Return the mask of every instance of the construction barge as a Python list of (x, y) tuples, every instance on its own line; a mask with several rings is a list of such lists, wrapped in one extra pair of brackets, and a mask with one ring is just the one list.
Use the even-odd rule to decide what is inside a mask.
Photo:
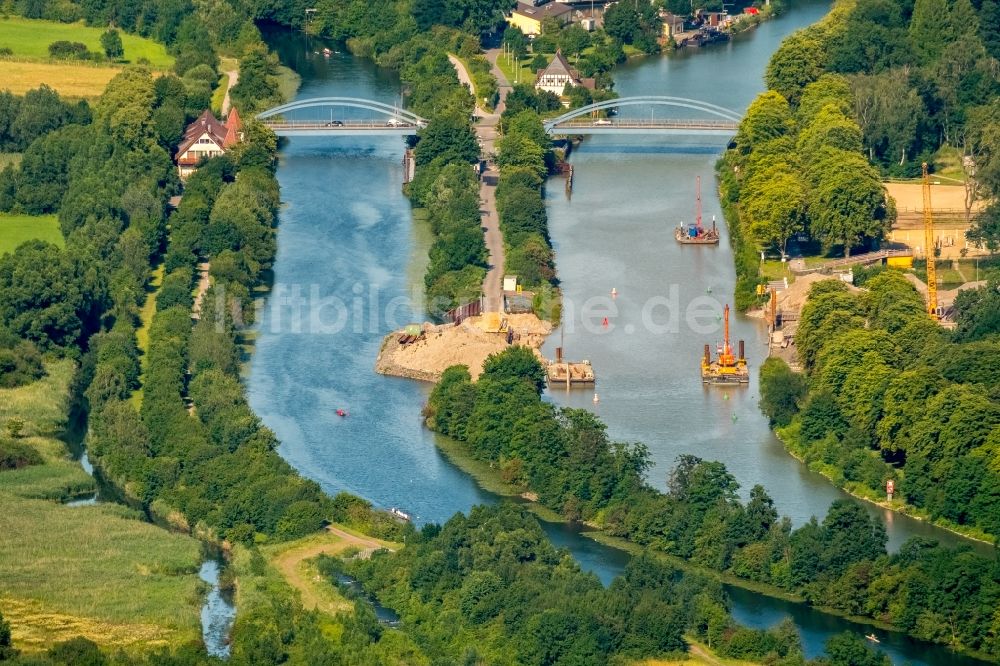
[(562, 348), (558, 347), (556, 351), (557, 356), (556, 360), (548, 363), (546, 367), (546, 372), (549, 388), (561, 386), (568, 388), (594, 386), (596, 379), (593, 368), (589, 360), (584, 360), (577, 362), (565, 361), (562, 357)]
[(702, 211), (700, 189), (700, 175), (696, 179), (696, 220), (694, 224), (685, 225), (682, 221), (675, 230), (675, 238), (680, 244), (714, 245), (719, 243), (720, 238), (716, 223), (715, 217), (713, 216), (711, 229), (702, 226)]
[(734, 355), (729, 341), (729, 304), (724, 307), (724, 335), (723, 344), (717, 348), (716, 359), (712, 359), (710, 351), (710, 345), (706, 344), (701, 362), (701, 376), (704, 384), (749, 384), (749, 371), (745, 356), (744, 340), (738, 342), (739, 356)]

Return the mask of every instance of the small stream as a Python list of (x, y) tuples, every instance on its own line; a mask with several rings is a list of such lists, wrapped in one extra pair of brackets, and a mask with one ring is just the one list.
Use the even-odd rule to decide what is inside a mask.
[(221, 587), (220, 577), (225, 565), (221, 558), (208, 557), (203, 561), (199, 573), (199, 578), (211, 587), (201, 611), (202, 633), (207, 652), (211, 656), (227, 659), (230, 655), (230, 635), (235, 620), (236, 610), (232, 592)]
[[(232, 593), (220, 587), (220, 575), (225, 565), (220, 553), (207, 552), (199, 570), (199, 578), (211, 586), (201, 610), (202, 637), (209, 655), (226, 659), (230, 653), (229, 639), (236, 613), (236, 609)], [(68, 507), (78, 507), (93, 506), (102, 502), (116, 502), (125, 503), (113, 487), (108, 484), (90, 461), (86, 447), (86, 414), (75, 407), (71, 410), (70, 422), (62, 437), (72, 456), (95, 482), (96, 490), (91, 494), (74, 498), (63, 503)]]
[(365, 591), (359, 581), (350, 575), (341, 573), (337, 575), (337, 582), (340, 588), (345, 592), (349, 598), (356, 599), (361, 599), (371, 606), (380, 624), (391, 627), (397, 627), (400, 622), (400, 617), (395, 611), (389, 608), (382, 606), (376, 598)]

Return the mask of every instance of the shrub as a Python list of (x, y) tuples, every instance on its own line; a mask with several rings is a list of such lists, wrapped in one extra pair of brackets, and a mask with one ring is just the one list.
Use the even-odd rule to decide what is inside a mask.
[(61, 59), (72, 59), (85, 60), (91, 57), (86, 45), (79, 42), (72, 42), (64, 40), (60, 40), (50, 44), (48, 48), (49, 53), (52, 58)]
[(10, 439), (0, 438), (0, 471), (19, 469), (28, 466), (42, 464), (44, 461), (40, 453), (31, 446), (26, 443), (17, 441)]

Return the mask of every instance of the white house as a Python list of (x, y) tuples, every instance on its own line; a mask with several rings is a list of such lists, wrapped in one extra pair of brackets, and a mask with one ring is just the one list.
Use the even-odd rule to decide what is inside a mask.
[(582, 86), (593, 88), (594, 84), (593, 79), (581, 79), (577, 71), (572, 68), (562, 55), (561, 50), (557, 50), (552, 62), (544, 69), (539, 71), (536, 79), (535, 88), (539, 90), (544, 90), (562, 96), (567, 85)]
[(233, 107), (225, 124), (220, 121), (208, 109), (188, 126), (180, 143), (175, 157), (180, 177), (185, 180), (203, 159), (221, 155), (242, 139), (242, 123), (237, 110)]

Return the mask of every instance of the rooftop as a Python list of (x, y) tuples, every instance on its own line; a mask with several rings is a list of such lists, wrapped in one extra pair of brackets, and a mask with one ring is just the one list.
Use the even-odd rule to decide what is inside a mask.
[(559, 18), (573, 11), (571, 7), (560, 3), (551, 2), (541, 6), (534, 6), (530, 4), (519, 1), (513, 12), (540, 21), (546, 18), (553, 17)]

